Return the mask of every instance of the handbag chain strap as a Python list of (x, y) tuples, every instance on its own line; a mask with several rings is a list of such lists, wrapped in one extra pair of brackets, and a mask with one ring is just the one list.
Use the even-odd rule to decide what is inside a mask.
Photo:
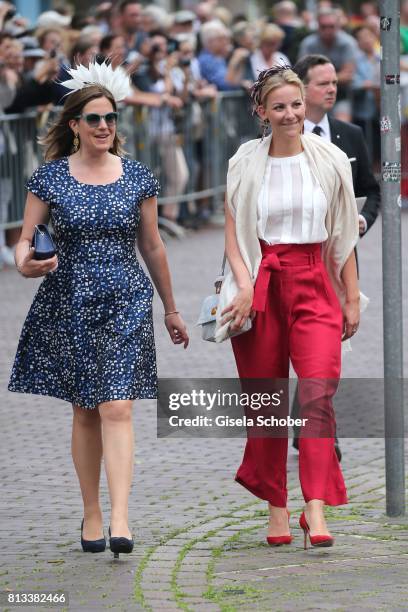
[(221, 276), (224, 276), (225, 272), (226, 260), (227, 260), (226, 251), (224, 251), (222, 263), (221, 270)]
[(221, 268), (221, 272), (220, 276), (216, 279), (215, 283), (216, 294), (219, 294), (221, 290), (222, 283), (224, 278), (226, 262), (227, 258), (226, 253), (226, 251), (224, 251), (222, 263)]

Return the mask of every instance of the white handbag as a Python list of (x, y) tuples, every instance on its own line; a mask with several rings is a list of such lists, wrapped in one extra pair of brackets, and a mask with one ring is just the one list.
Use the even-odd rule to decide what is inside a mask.
[[(211, 342), (215, 342), (216, 320), (217, 309), (219, 304), (219, 296), (224, 278), (226, 259), (225, 251), (224, 253), (220, 276), (217, 277), (214, 284), (215, 288), (215, 293), (208, 296), (204, 299), (196, 325), (202, 325), (202, 339)], [(235, 332), (228, 332), (228, 335), (224, 339), (235, 337), (251, 329), (252, 325), (252, 320), (248, 316), (248, 318), (241, 329)]]

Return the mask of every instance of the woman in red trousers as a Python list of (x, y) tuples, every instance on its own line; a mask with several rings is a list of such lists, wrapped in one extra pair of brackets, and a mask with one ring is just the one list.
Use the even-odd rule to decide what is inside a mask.
[[(230, 161), (227, 180), (226, 217), (226, 250), (231, 269), (221, 290), (216, 339), (220, 341), (241, 329), (248, 318), (252, 318), (252, 329), (231, 339), (240, 379), (288, 379), (290, 361), (299, 379), (302, 417), (308, 416), (312, 428), (299, 439), (299, 475), (305, 506), (299, 524), (313, 546), (331, 546), (334, 542), (325, 522), (324, 506), (347, 504), (346, 488), (334, 448), (335, 425), (332, 401), (341, 372), (341, 343), (357, 332), (360, 314), (360, 294), (358, 286), (354, 248), (358, 238), (358, 216), (353, 189), (350, 162), (341, 150), (314, 134), (302, 135), (305, 110), (303, 84), (289, 67), (275, 67), (261, 73), (252, 90), (253, 107), (266, 126), (271, 128), (272, 135), (243, 144)], [(270, 517), (267, 541), (273, 545), (291, 543), (286, 483), (287, 437), (249, 437), (243, 460), (235, 479), (260, 499), (268, 500)]]

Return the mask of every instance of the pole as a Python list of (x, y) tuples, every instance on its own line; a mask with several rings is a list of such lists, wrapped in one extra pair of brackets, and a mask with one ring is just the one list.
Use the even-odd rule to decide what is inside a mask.
[(384, 346), (384, 386), (385, 432), (386, 504), (387, 516), (399, 516), (405, 514), (404, 435), (403, 394), (403, 341), (402, 318), (402, 268), (401, 245), (401, 197), (400, 193), (401, 171), (400, 89), (399, 82), (400, 32), (399, 4), (398, 0), (380, 0), (382, 58), (381, 63), (381, 154), (382, 236), (383, 286)]

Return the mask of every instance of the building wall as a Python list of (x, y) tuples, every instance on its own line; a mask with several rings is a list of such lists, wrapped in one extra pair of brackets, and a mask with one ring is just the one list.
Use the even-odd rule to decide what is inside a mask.
[(40, 13), (44, 11), (49, 9), (51, 4), (50, 0), (13, 0), (18, 12), (24, 17), (30, 20), (30, 24), (34, 25)]

